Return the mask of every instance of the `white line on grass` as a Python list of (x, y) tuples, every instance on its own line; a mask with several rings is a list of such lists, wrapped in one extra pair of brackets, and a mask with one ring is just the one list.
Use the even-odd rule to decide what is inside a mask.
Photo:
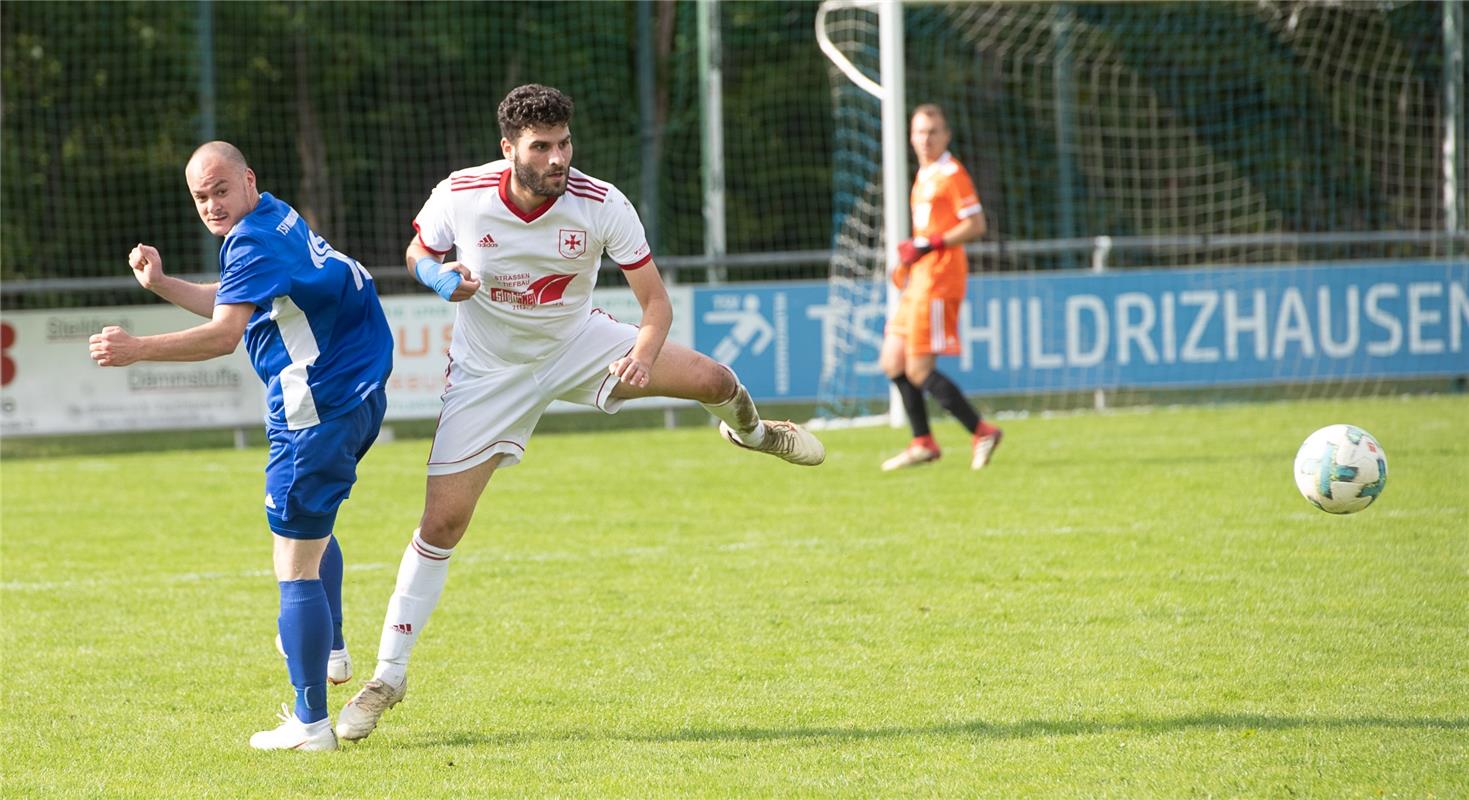
[[(122, 587), (152, 587), (211, 581), (254, 579), (274, 576), (272, 569), (253, 569), (230, 572), (194, 572), (178, 574), (76, 579), (57, 581), (0, 581), (0, 592), (53, 592)], [(489, 551), (457, 556), (454, 563), (469, 564), (480, 562), (519, 563), (536, 563), (607, 560), (629, 558), (643, 559), (673, 557), (672, 549), (661, 546), (635, 546), (577, 553), (560, 550), (516, 553)], [(365, 572), (396, 568), (398, 563), (355, 563), (346, 565), (347, 572)], [(715, 547), (722, 551), (754, 548), (773, 544), (768, 542), (740, 542)], [(814, 546), (823, 543), (818, 539), (804, 539), (772, 543), (777, 545), (804, 547)]]
[[(267, 577), (274, 577), (273, 569), (256, 569), (232, 572), (199, 572), (170, 575), (151, 575), (144, 577), (129, 577), (30, 582), (22, 581), (6, 581), (0, 584), (0, 591), (40, 592), (124, 586), (154, 586), (211, 581)], [(391, 565), (385, 563), (352, 564), (345, 569), (351, 571), (371, 571), (385, 569)]]

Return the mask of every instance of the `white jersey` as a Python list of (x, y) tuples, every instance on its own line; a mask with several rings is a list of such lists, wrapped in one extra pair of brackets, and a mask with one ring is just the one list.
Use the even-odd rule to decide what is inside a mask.
[(414, 222), (421, 245), (439, 255), (457, 249), (457, 257), (483, 285), (472, 298), (458, 304), (450, 354), (454, 363), (478, 374), (510, 364), (524, 364), (542, 359), (570, 340), (591, 315), (591, 299), (603, 253), (625, 270), (637, 269), (652, 260), (645, 233), (635, 209), (614, 185), (593, 179), (573, 167), (568, 173), (566, 193), (529, 212), (522, 212), (508, 197), (511, 162), (503, 160), (454, 172), (436, 187)]

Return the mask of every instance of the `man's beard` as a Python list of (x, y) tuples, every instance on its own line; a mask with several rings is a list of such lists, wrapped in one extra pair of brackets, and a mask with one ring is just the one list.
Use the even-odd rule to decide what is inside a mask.
[(564, 179), (566, 172), (562, 171), (563, 181), (559, 186), (553, 185), (548, 178), (550, 170), (545, 173), (537, 173), (532, 166), (514, 160), (513, 165), (516, 179), (523, 186), (538, 196), (547, 197), (558, 197), (565, 193), (567, 184)]

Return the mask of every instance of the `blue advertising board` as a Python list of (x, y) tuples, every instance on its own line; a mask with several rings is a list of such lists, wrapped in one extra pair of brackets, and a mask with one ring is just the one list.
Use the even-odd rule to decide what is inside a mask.
[[(941, 367), (969, 394), (998, 394), (1103, 389), (1311, 382), (1344, 379), (1469, 375), (1469, 260), (1172, 270), (1036, 273), (972, 277), (960, 320), (961, 355), (940, 360)], [(877, 363), (885, 312), (879, 303), (856, 307), (851, 335), (838, 337), (837, 309), (824, 282), (696, 288), (694, 298), (694, 347), (733, 367), (754, 396), (761, 399), (816, 399), (823, 369), (840, 357), (859, 395), (880, 396), (887, 391)]]

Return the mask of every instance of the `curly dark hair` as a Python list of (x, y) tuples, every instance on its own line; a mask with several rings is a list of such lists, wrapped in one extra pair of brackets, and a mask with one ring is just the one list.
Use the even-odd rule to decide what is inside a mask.
[(573, 100), (555, 88), (537, 84), (526, 84), (511, 90), (499, 105), (497, 115), (502, 137), (514, 143), (522, 131), (529, 127), (543, 128), (569, 124), (573, 113)]

